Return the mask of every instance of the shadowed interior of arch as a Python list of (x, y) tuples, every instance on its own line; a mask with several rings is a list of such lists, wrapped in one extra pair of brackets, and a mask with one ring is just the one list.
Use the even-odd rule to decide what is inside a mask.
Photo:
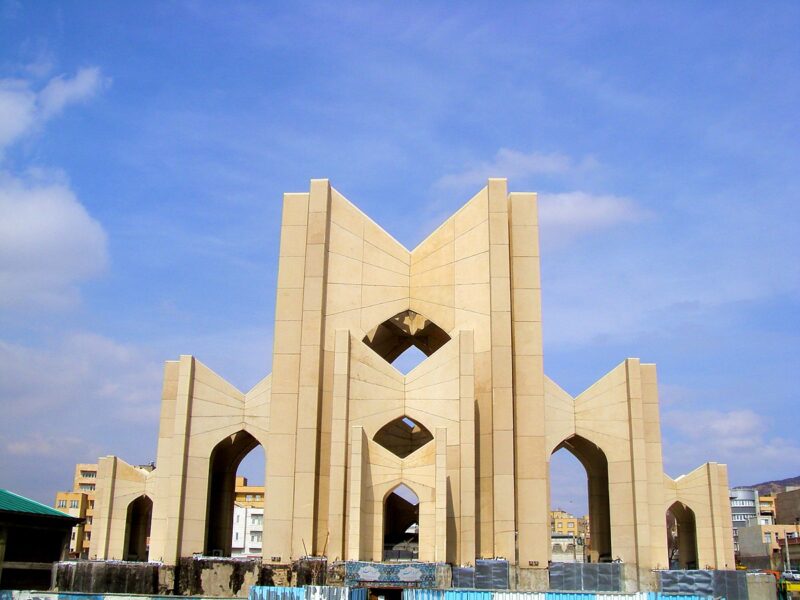
[(667, 510), (666, 515), (669, 569), (698, 569), (697, 550), (696, 522), (694, 513), (687, 505), (677, 500)]
[(369, 331), (362, 341), (369, 347), (388, 362), (392, 364), (412, 347), (420, 351), (413, 354), (415, 358), (398, 363), (398, 370), (407, 373), (426, 357), (430, 356), (450, 340), (450, 336), (437, 325), (422, 315), (411, 310), (407, 310), (396, 315), (385, 321)]
[(382, 427), (374, 436), (374, 441), (400, 458), (404, 458), (415, 451), (433, 440), (433, 436), (429, 430), (406, 415), (393, 420)]
[(419, 498), (406, 484), (398, 484), (386, 497), (384, 503), (384, 511), (383, 560), (414, 560), (418, 558), (419, 535)]
[(127, 509), (123, 560), (130, 561), (148, 561), (148, 542), (150, 533), (153, 503), (149, 496), (143, 495), (130, 502)]
[(208, 495), (206, 519), (205, 554), (209, 555), (230, 556), (232, 551), (233, 519), (237, 470), (244, 457), (261, 445), (254, 437), (245, 431), (239, 431), (218, 443), (211, 453), (209, 464)]
[[(611, 543), (610, 510), (608, 476), (608, 462), (604, 453), (597, 445), (578, 435), (574, 435), (565, 440), (554, 449), (553, 454), (564, 448), (575, 457), (585, 469), (588, 493), (588, 505), (589, 519), (586, 534), (586, 545), (583, 551), (586, 562), (609, 562), (613, 560)], [(577, 559), (578, 550), (577, 546), (572, 549), (573, 558)], [(566, 560), (570, 557), (566, 555), (562, 560)]]

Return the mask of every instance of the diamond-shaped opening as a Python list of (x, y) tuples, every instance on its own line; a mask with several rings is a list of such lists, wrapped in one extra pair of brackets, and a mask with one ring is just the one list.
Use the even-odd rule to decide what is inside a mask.
[(424, 357), (420, 358), (412, 367), (402, 372), (406, 373), (449, 341), (450, 337), (447, 333), (434, 323), (422, 315), (411, 310), (407, 310), (388, 319), (367, 333), (362, 341), (369, 347), (388, 362), (394, 364), (398, 358), (411, 348), (418, 350)]
[(434, 437), (425, 427), (406, 416), (403, 416), (392, 421), (383, 426), (374, 436), (374, 441), (400, 458), (404, 458), (431, 441)]

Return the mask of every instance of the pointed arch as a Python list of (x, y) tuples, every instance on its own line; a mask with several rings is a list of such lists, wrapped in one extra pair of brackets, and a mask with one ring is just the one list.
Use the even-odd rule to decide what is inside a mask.
[(152, 499), (147, 494), (142, 494), (128, 504), (126, 512), (126, 522), (123, 549), (123, 560), (130, 561), (147, 561), (149, 552), (149, 542), (153, 505)]
[(668, 557), (670, 568), (689, 569), (698, 569), (698, 557), (696, 523), (695, 513), (686, 503), (676, 500), (667, 509), (667, 520)]
[(420, 497), (406, 482), (400, 482), (385, 493), (383, 500), (383, 545), (382, 560), (386, 561), (395, 560), (416, 560), (419, 555)]
[(261, 444), (252, 434), (243, 429), (222, 439), (210, 452), (204, 551), (205, 555), (215, 555), (230, 556), (232, 548), (233, 514), (237, 470), (244, 457)]
[(587, 476), (589, 515), (587, 559), (592, 562), (610, 562), (613, 558), (612, 554), (610, 512), (608, 462), (605, 454), (599, 446), (583, 436), (574, 434), (560, 442), (553, 450), (551, 455), (561, 449), (565, 449), (575, 456), (584, 468)]

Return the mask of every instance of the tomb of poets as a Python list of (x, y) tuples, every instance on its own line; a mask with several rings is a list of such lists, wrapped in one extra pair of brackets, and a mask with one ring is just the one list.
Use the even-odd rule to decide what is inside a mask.
[[(309, 192), (285, 194), (283, 201), (271, 371), (251, 391), (240, 391), (190, 354), (165, 363), (155, 471), (140, 470), (113, 456), (100, 458), (90, 556), (102, 560), (148, 559), (170, 565), (192, 555), (227, 556), (231, 555), (235, 474), (242, 458), (260, 444), (266, 455), (262, 561), (282, 565), (310, 555), (333, 561), (388, 561), (396, 558), (394, 541), (413, 528), (418, 541), (412, 557), (421, 562), (474, 565), (476, 559), (502, 557), (512, 565), (518, 581), (541, 587), (551, 558), (549, 460), (555, 451), (566, 448), (585, 466), (588, 482), (590, 537), (588, 562), (624, 562), (635, 588), (645, 589), (651, 570), (668, 568), (666, 511), (674, 513), (681, 536), (679, 557), (683, 567), (733, 569), (734, 559), (726, 465), (709, 462), (674, 480), (663, 472), (656, 365), (628, 357), (575, 398), (544, 374), (537, 194), (508, 192), (506, 179), (493, 179), (413, 250), (408, 250), (332, 187), (327, 179), (311, 180)], [(405, 375), (391, 363), (413, 345), (427, 357)]]

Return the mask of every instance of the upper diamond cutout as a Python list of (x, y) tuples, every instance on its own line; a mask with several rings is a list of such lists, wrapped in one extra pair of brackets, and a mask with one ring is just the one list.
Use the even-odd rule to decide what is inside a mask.
[(371, 330), (364, 338), (363, 342), (388, 362), (392, 363), (409, 348), (413, 346), (420, 350), (427, 358), (450, 340), (450, 336), (437, 325), (422, 315), (411, 310), (407, 310), (392, 317)]

